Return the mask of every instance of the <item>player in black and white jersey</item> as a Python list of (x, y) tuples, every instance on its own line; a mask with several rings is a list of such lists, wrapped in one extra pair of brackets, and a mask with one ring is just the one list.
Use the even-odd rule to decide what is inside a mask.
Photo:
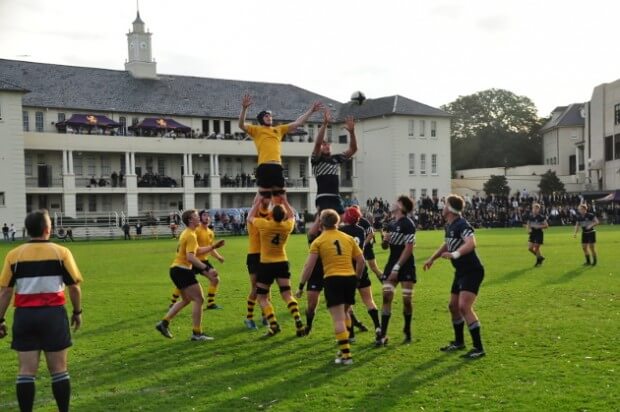
[(455, 195), (450, 195), (447, 199), (442, 214), (447, 223), (445, 231), (445, 243), (424, 263), (424, 270), (430, 269), (434, 261), (440, 257), (450, 260), (455, 270), (455, 276), (452, 285), (449, 305), (455, 337), (454, 341), (439, 350), (446, 352), (451, 352), (465, 349), (464, 336), (464, 321), (467, 323), (473, 342), (473, 348), (461, 357), (468, 359), (476, 359), (485, 355), (480, 334), (480, 322), (473, 308), (481, 284), (484, 277), (484, 269), (475, 251), (476, 243), (473, 229), (470, 225), (461, 215), (464, 205), (464, 201), (462, 197)]
[(416, 282), (416, 275), (413, 251), (415, 243), (415, 224), (407, 215), (413, 210), (413, 202), (408, 196), (402, 195), (394, 202), (391, 208), (391, 214), (394, 219), (383, 232), (382, 249), (390, 248), (390, 254), (383, 275), (383, 298), (381, 322), (381, 328), (376, 330), (376, 346), (382, 346), (386, 344), (388, 339), (387, 334), (395, 288), (400, 283), (402, 287), (403, 298), (404, 324), (403, 330), (405, 337), (404, 343), (411, 343), (411, 325), (413, 309), (412, 300), (414, 286)]
[[(375, 236), (375, 232), (373, 227), (369, 220), (362, 215), (357, 223), (365, 230), (366, 236), (365, 245), (363, 250), (365, 259), (369, 267), (377, 277), (377, 278), (381, 279), (383, 273), (379, 268), (376, 261), (374, 251)], [(353, 205), (354, 208), (360, 209), (358, 205)]]
[(596, 237), (596, 232), (594, 227), (600, 223), (594, 213), (588, 211), (587, 205), (583, 204), (578, 207), (579, 212), (577, 215), (575, 228), (573, 237), (575, 238), (580, 226), (582, 229), (582, 233), (581, 242), (586, 261), (583, 265), (590, 265), (595, 266), (597, 263), (597, 254), (595, 249)]
[[(320, 257), (318, 257), (307, 283), (307, 304), (305, 313), (306, 317), (305, 335), (308, 335), (312, 329), (313, 322), (320, 299), (320, 295), (324, 285), (324, 274), (322, 262)], [(307, 234), (308, 244), (311, 245), (313, 241), (321, 235), (322, 231), (320, 221), (320, 214), (317, 213), (314, 221)], [(300, 299), (303, 294), (304, 284), (302, 283), (295, 294), (296, 298)]]
[(545, 259), (545, 257), (541, 255), (540, 248), (542, 244), (543, 246), (544, 236), (543, 230), (549, 227), (546, 217), (540, 213), (540, 204), (533, 202), (531, 214), (527, 217), (526, 226), (529, 234), (528, 247), (529, 252), (536, 256), (535, 268), (541, 265)]
[(319, 131), (311, 157), (311, 163), (317, 184), (317, 195), (315, 204), (319, 212), (325, 209), (335, 209), (339, 215), (343, 214), (344, 210), (339, 191), (339, 175), (340, 165), (351, 158), (357, 152), (357, 142), (354, 129), (354, 119), (351, 115), (345, 118), (345, 128), (348, 132), (350, 136), (350, 141), (348, 150), (340, 154), (332, 155), (330, 142), (325, 141), (325, 136), (327, 128), (331, 120), (331, 114), (328, 108), (324, 112), (323, 122)]

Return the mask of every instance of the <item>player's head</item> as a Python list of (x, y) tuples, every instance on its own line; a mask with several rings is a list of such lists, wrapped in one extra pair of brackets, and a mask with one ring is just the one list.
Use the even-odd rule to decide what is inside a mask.
[(583, 214), (587, 213), (588, 209), (588, 206), (585, 204), (580, 204), (578, 208), (580, 213)]
[(463, 210), (465, 202), (463, 198), (459, 195), (451, 194), (446, 199), (446, 203), (442, 212), (443, 217), (446, 218), (450, 215), (456, 216), (460, 216)]
[(320, 153), (327, 156), (331, 154), (331, 143), (325, 140), (322, 141), (320, 148)]
[(195, 227), (198, 225), (199, 221), (198, 212), (194, 209), (191, 209), (184, 211), (181, 217), (182, 222), (188, 227)]
[(49, 237), (51, 229), (51, 220), (48, 211), (45, 209), (39, 209), (41, 210), (34, 211), (28, 214), (25, 219), (25, 226), (29, 236), (32, 238), (39, 238), (43, 237), (47, 239)]
[(352, 206), (346, 209), (344, 214), (343, 217), (343, 222), (349, 225), (352, 225), (357, 224), (361, 217), (361, 214), (360, 209)]
[(540, 211), (541, 205), (537, 203), (533, 203), (532, 206), (532, 211), (534, 214), (538, 214)]
[(413, 202), (410, 197), (409, 197), (405, 195), (402, 195), (397, 198), (395, 203), (392, 208), (392, 212), (399, 212), (403, 215), (406, 215), (410, 213), (413, 209)]
[(272, 112), (268, 110), (261, 110), (263, 111), (259, 112), (256, 118), (260, 125), (265, 126), (271, 126), (273, 123)]
[(278, 204), (273, 207), (272, 212), (273, 220), (277, 222), (282, 222), (286, 216), (286, 212), (283, 206)]
[(200, 223), (204, 225), (208, 225), (210, 220), (210, 216), (207, 210), (206, 209), (202, 209), (198, 214), (200, 221)]
[(335, 229), (338, 225), (340, 218), (338, 214), (335, 210), (331, 209), (326, 209), (322, 211), (321, 210), (320, 219), (321, 224), (324, 229)]

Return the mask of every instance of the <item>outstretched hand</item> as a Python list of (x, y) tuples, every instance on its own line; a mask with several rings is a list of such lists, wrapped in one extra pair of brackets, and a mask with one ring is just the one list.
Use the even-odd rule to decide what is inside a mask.
[(324, 108), (323, 111), (323, 124), (327, 125), (332, 121), (332, 117), (331, 112), (329, 109), (330, 108)]
[(311, 107), (311, 111), (312, 113), (317, 112), (323, 109), (324, 107), (324, 105), (319, 101), (314, 101)]
[(434, 262), (432, 262), (434, 261), (430, 259), (426, 261), (423, 266), (423, 270), (425, 271), (429, 270), (432, 266)]
[(241, 101), (242, 108), (246, 109), (253, 104), (252, 98), (249, 94), (245, 94), (242, 98), (242, 103)]
[(353, 133), (354, 131), (355, 124), (355, 120), (353, 116), (349, 116), (345, 117), (345, 125), (344, 127), (349, 133)]

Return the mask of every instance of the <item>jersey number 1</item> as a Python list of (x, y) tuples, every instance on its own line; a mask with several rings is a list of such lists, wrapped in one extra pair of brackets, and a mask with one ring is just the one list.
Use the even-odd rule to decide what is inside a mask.
[(342, 255), (342, 253), (339, 241), (337, 240), (336, 240), (333, 242), (336, 247), (337, 253), (337, 255)]

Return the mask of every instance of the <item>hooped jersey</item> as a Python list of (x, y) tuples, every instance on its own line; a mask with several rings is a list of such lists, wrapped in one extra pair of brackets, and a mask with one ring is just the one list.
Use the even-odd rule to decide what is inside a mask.
[[(474, 236), (474, 230), (468, 222), (463, 217), (459, 217), (450, 224), (446, 226), (445, 233), (445, 242), (449, 253), (450, 252), (454, 252), (465, 243), (465, 239)], [(452, 265), (458, 270), (467, 270), (471, 268), (476, 268), (483, 267), (474, 249), (472, 252), (462, 255), (457, 259), (451, 259)]]
[(311, 163), (317, 184), (317, 198), (324, 194), (339, 195), (339, 172), (340, 164), (349, 159), (344, 154), (328, 155), (328, 156), (318, 153), (320, 154), (312, 154), (311, 159)]

